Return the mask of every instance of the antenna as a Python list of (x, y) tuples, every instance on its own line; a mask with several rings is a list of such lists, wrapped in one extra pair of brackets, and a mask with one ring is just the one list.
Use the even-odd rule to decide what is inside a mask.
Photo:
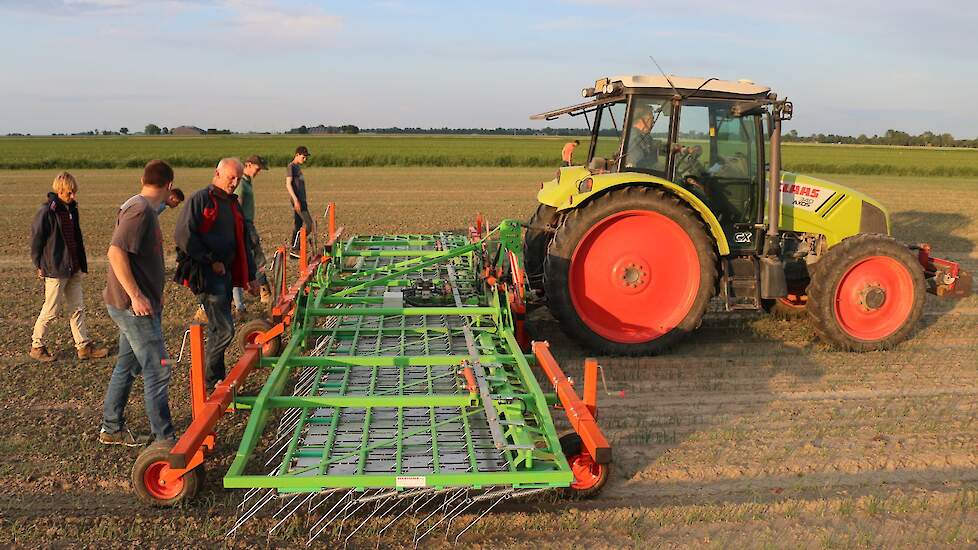
[(649, 55), (650, 58), (656, 66), (662, 75), (666, 80), (672, 88), (677, 96), (682, 97), (678, 90), (665, 72), (652, 55)]

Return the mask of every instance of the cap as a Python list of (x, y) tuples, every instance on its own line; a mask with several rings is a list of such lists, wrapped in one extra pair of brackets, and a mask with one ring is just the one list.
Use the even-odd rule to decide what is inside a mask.
[(266, 160), (262, 157), (258, 155), (252, 155), (246, 159), (246, 163), (254, 164), (260, 166), (264, 170), (268, 170), (268, 165)]
[(309, 151), (307, 147), (303, 146), (298, 146), (295, 152), (296, 156), (300, 154), (304, 155), (309, 156)]

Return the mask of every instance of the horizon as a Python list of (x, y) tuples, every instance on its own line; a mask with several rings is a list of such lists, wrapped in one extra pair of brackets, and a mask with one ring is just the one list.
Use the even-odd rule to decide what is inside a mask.
[(764, 0), (750, 10), (699, 0), (678, 4), (638, 0), (552, 0), (530, 4), (507, 1), (458, 9), (435, 2), (375, 1), (357, 5), (257, 0), (44, 0), (28, 4), (0, 0), (0, 43), (10, 54), (0, 63), (9, 83), (0, 90), (0, 133), (52, 134), (127, 127), (137, 132), (150, 122), (173, 128), (196, 120), (200, 128), (231, 128), (238, 132), (281, 132), (313, 120), (357, 120), (366, 128), (580, 128), (585, 122), (573, 119), (535, 123), (528, 120), (529, 114), (580, 102), (580, 89), (609, 74), (658, 74), (648, 54), (654, 54), (667, 73), (750, 79), (794, 100), (797, 117), (785, 126), (802, 134), (881, 135), (891, 128), (918, 135), (926, 130), (967, 140), (978, 136), (978, 114), (970, 96), (978, 81), (971, 70), (972, 30), (978, 22), (978, 8), (968, 2), (953, 0), (936, 9), (911, 3), (830, 0), (814, 8), (807, 3)]

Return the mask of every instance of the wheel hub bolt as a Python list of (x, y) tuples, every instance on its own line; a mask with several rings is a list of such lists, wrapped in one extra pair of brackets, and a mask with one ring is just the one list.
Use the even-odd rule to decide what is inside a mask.
[(877, 283), (871, 283), (859, 292), (859, 304), (867, 311), (879, 310), (886, 302), (886, 291)]

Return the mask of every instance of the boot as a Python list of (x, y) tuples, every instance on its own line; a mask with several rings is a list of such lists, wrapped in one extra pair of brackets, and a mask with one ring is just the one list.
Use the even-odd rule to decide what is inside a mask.
[(92, 344), (90, 343), (81, 348), (77, 349), (77, 355), (80, 360), (84, 360), (92, 358), (97, 359), (106, 357), (108, 354), (108, 348), (97, 348)]
[(40, 362), (52, 362), (56, 359), (48, 352), (45, 345), (40, 347), (32, 347), (29, 353), (30, 357)]

